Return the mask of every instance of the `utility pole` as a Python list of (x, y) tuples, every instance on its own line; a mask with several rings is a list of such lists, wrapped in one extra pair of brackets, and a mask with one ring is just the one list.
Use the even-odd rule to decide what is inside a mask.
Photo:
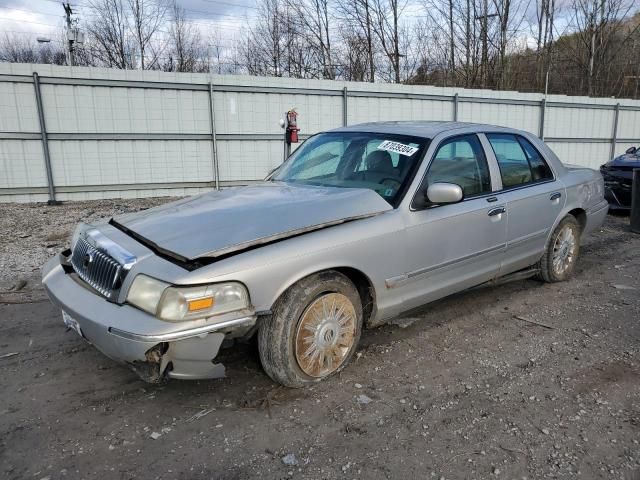
[(74, 52), (76, 43), (80, 45), (84, 43), (84, 33), (77, 26), (77, 19), (72, 19), (73, 12), (70, 3), (62, 3), (62, 4), (65, 11), (67, 31), (67, 61), (68, 65), (72, 66), (76, 65)]
[(68, 64), (72, 67), (74, 64), (74, 58), (73, 45), (75, 38), (73, 31), (71, 15), (73, 14), (73, 12), (70, 4), (68, 2), (62, 4), (65, 11), (66, 17), (67, 32), (68, 54)]

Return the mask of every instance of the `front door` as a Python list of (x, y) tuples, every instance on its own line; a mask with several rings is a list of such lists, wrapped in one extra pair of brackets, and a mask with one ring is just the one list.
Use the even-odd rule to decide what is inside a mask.
[(478, 137), (474, 134), (454, 137), (444, 140), (439, 146), (429, 166), (418, 195), (430, 185), (437, 182), (453, 183), (461, 186), (464, 194), (462, 202), (453, 204), (439, 205), (427, 204), (426, 208), (412, 209), (408, 214), (406, 224), (408, 266), (402, 287), (405, 306), (412, 308), (486, 281), (494, 277), (499, 271), (506, 240), (506, 223), (505, 206), (492, 192), (491, 176), (486, 157)]

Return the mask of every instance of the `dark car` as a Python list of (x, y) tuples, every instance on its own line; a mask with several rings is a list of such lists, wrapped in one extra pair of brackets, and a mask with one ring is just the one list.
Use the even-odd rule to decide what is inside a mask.
[(605, 185), (605, 197), (609, 202), (611, 210), (629, 210), (631, 207), (631, 201), (633, 170), (637, 168), (640, 169), (640, 147), (631, 147), (624, 154), (617, 157), (600, 167), (600, 171), (604, 179)]

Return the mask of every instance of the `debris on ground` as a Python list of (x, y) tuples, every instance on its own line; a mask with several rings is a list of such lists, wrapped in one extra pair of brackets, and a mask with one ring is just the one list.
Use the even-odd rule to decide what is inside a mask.
[(281, 458), (283, 464), (287, 465), (288, 466), (296, 466), (298, 465), (298, 461), (294, 453), (289, 453)]

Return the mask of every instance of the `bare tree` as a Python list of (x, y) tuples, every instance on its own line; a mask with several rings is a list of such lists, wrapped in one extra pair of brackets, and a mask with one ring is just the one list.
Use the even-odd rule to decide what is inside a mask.
[(260, 4), (255, 25), (249, 30), (242, 49), (248, 71), (252, 75), (261, 75), (282, 76), (284, 68), (283, 61), (285, 54), (286, 41), (285, 36), (286, 30), (283, 26), (282, 20), (285, 9), (281, 0), (263, 0)]
[[(372, 9), (370, 4), (371, 0), (339, 0), (336, 6), (337, 12), (341, 17), (342, 26), (341, 28), (343, 32), (348, 31), (364, 39), (366, 46), (366, 57), (368, 65), (368, 78), (369, 82), (374, 82), (376, 73), (375, 62), (375, 50), (377, 45), (373, 30)], [(346, 37), (351, 37), (351, 34)], [(348, 48), (350, 43), (347, 43)]]
[(611, 64), (621, 52), (611, 48), (612, 44), (618, 35), (619, 21), (630, 12), (634, 4), (624, 0), (573, 0), (570, 8), (576, 30), (571, 41), (564, 42), (572, 52), (570, 59), (583, 73), (586, 83), (586, 91), (588, 95), (597, 94), (597, 86), (601, 77), (605, 76)]
[(135, 40), (130, 33), (129, 13), (123, 0), (87, 0), (87, 5), (92, 14), (92, 18), (86, 25), (90, 40), (92, 54), (103, 64), (107, 66), (122, 69), (135, 69)]
[(372, 0), (373, 20), (373, 30), (390, 65), (393, 73), (392, 80), (396, 83), (400, 83), (401, 79), (400, 66), (401, 55), (399, 42), (400, 40), (399, 31), (400, 27), (399, 24), (401, 11), (401, 7), (398, 0)]
[(158, 49), (154, 47), (152, 42), (167, 19), (168, 5), (167, 0), (127, 0), (129, 9), (131, 13), (130, 24), (131, 32), (137, 43), (141, 69), (152, 68), (157, 68), (158, 56)]
[(17, 34), (12, 34), (6, 33), (0, 40), (0, 61), (16, 63), (38, 63), (63, 65), (65, 62), (65, 53), (63, 48), (47, 43), (43, 45), (39, 45), (33, 40)]
[(329, 0), (285, 0), (288, 8), (287, 16), (296, 24), (296, 30), (303, 35), (307, 47), (312, 49), (317, 57), (322, 69), (322, 78), (329, 79), (335, 79), (335, 68), (332, 58), (331, 37), (329, 27), (330, 23)]
[(368, 59), (368, 43), (366, 38), (357, 32), (353, 32), (346, 28), (342, 33), (341, 43), (342, 47), (340, 51), (341, 76), (346, 80), (351, 81), (359, 81), (363, 82), (368, 80), (368, 72), (369, 68)]
[(166, 60), (162, 64), (162, 69), (166, 71), (185, 72), (189, 72), (206, 71), (207, 64), (201, 60), (206, 57), (206, 47), (201, 39), (200, 33), (191, 22), (187, 19), (185, 10), (174, 0), (171, 9), (169, 23), (169, 45), (165, 52), (167, 56)]
[(533, 32), (536, 39), (536, 56), (537, 72), (536, 74), (538, 87), (542, 88), (542, 84), (546, 84), (546, 78), (551, 62), (551, 51), (554, 40), (554, 24), (556, 12), (556, 0), (536, 0), (536, 26)]

